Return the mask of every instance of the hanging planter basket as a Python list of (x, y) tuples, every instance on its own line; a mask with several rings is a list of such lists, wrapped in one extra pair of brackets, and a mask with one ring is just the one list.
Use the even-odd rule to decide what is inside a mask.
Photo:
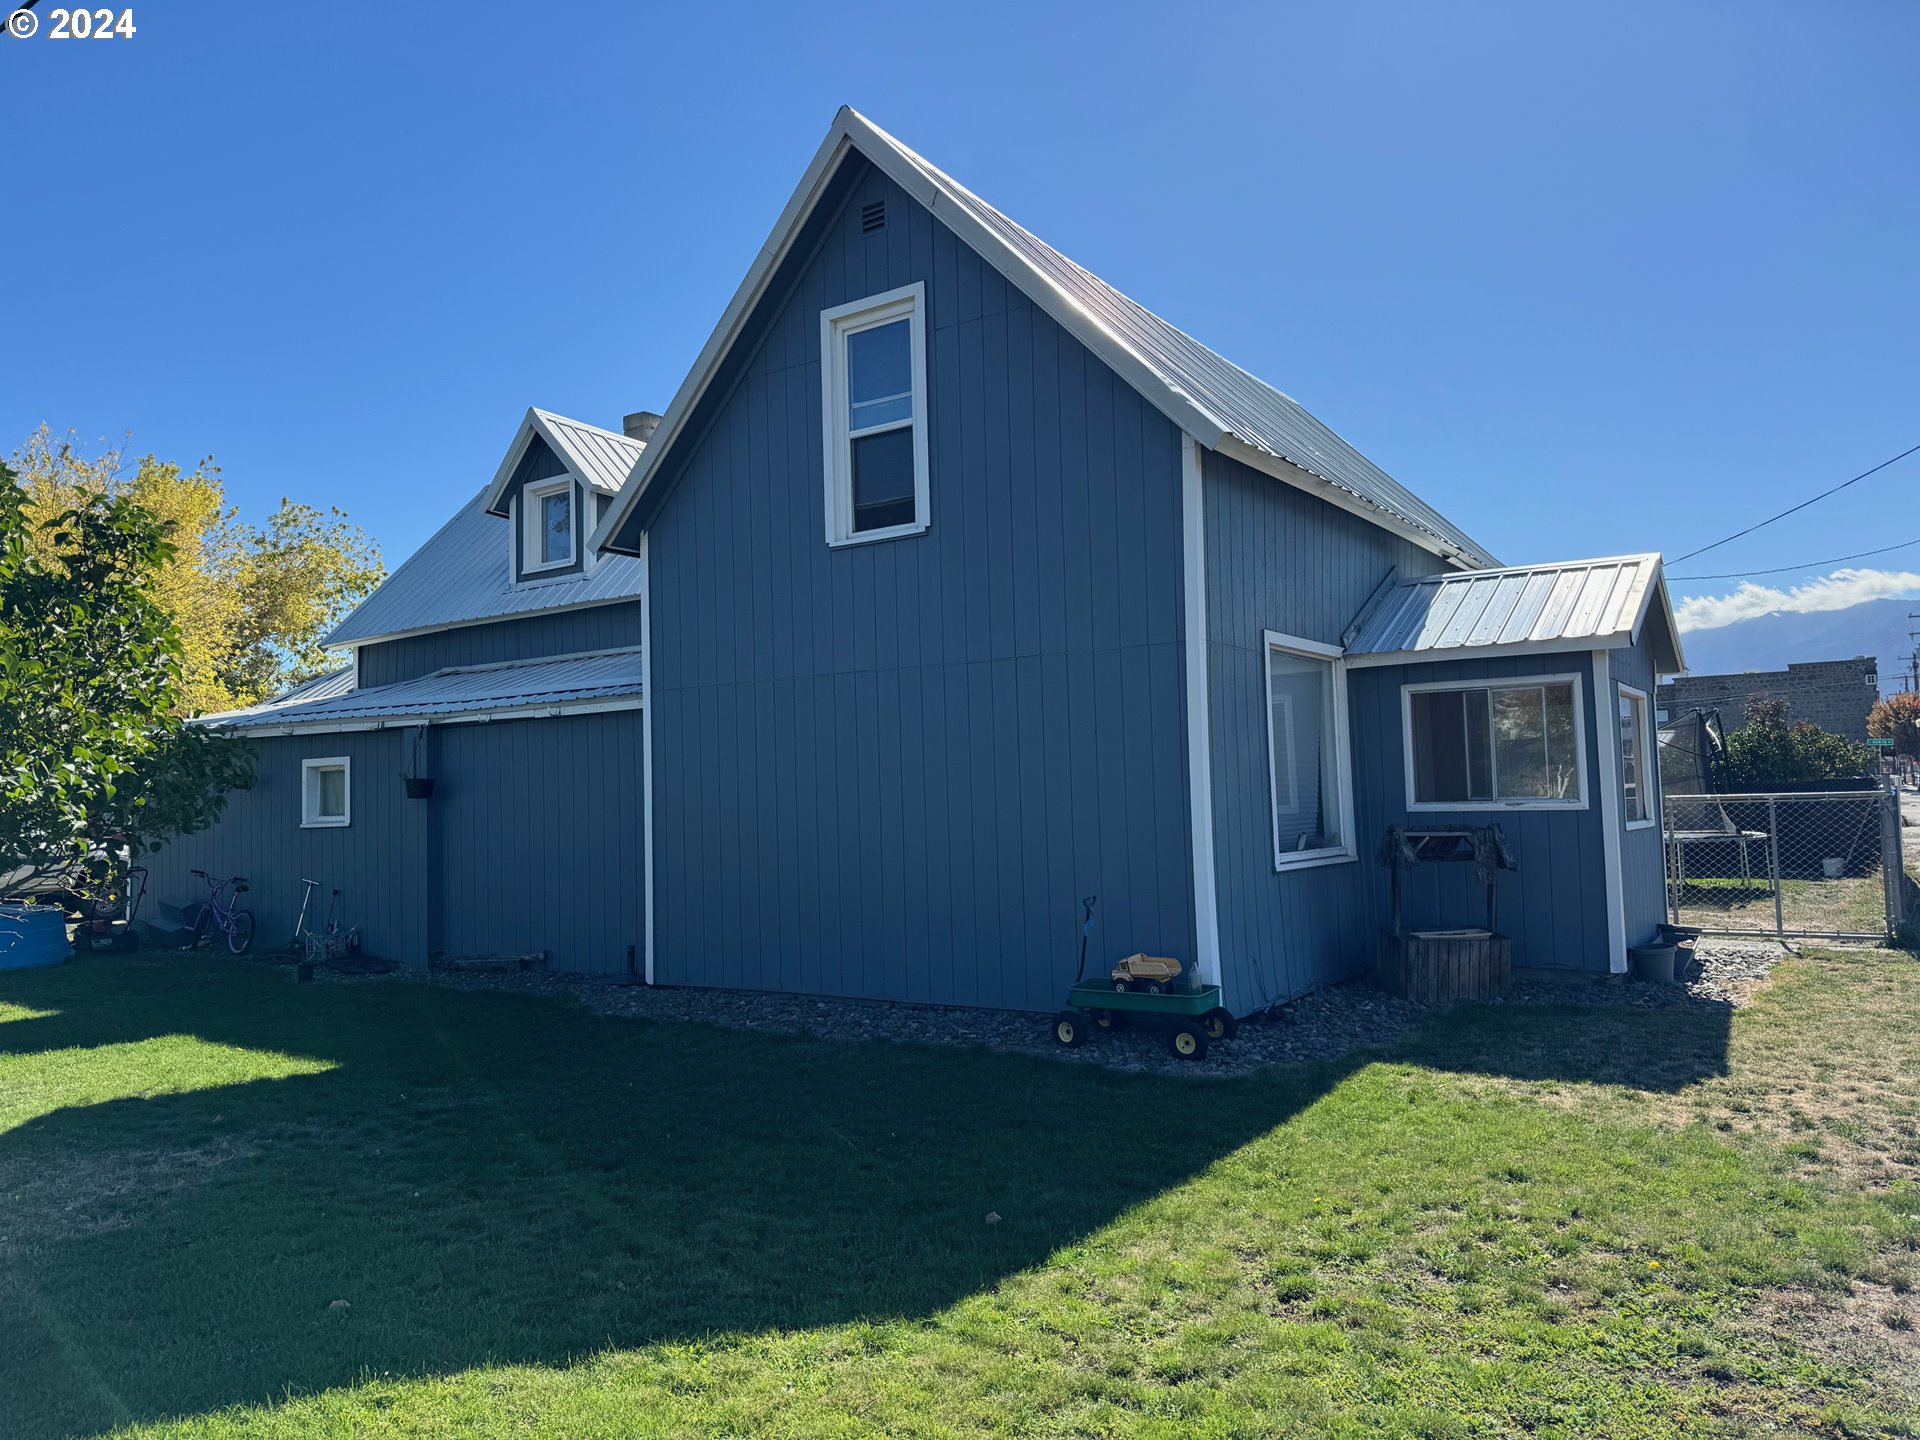
[(424, 800), (432, 797), (436, 782), (434, 778), (424, 777), (402, 777), (406, 798), (414, 800)]

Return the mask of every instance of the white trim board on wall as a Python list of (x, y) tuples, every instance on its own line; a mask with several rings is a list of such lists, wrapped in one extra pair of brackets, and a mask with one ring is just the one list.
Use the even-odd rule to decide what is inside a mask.
[(1222, 977), (1213, 819), (1207, 620), (1205, 519), (1202, 450), (1193, 436), (1181, 434), (1182, 469), (1183, 587), (1190, 842), (1196, 945), (1196, 971), (1202, 982), (1223, 985), (1222, 1004), (1228, 1004)]
[(1600, 801), (1604, 877), (1610, 972), (1623, 975), (1628, 969), (1622, 848), (1623, 827), (1617, 742), (1617, 723), (1606, 723), (1606, 715), (1615, 705), (1609, 650), (1593, 650), (1595, 730), (1599, 774), (1596, 778)]

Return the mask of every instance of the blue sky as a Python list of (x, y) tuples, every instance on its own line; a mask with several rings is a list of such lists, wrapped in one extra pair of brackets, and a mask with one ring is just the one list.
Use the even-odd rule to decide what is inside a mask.
[[(398, 563), (491, 474), (528, 403), (616, 427), (623, 411), (665, 407), (841, 102), (851, 103), (1085, 265), (1301, 401), (1509, 561), (1700, 546), (1920, 442), (1920, 87), (1911, 82), (1920, 8), (1910, 3), (1474, 4), (675, 6), (600, 4), (137, 2), (132, 40), (54, 42), (41, 35), (0, 44), (0, 121), (11, 152), (0, 452), (43, 422), (185, 461), (212, 453), (245, 511), (261, 516), (283, 495), (344, 506)], [(1920, 454), (1781, 524), (1672, 570), (1679, 575), (1763, 569), (1920, 538)], [(1920, 593), (1919, 546), (1862, 564), (1880, 578), (1827, 580), (1821, 593)], [(1788, 593), (1834, 569), (1827, 565), (1762, 580)], [(1737, 581), (1678, 585), (1680, 594), (1726, 595)]]

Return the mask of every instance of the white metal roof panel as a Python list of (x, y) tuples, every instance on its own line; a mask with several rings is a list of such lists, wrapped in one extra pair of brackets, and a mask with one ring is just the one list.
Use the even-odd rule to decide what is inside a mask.
[(535, 408), (532, 413), (544, 422), (543, 430), (549, 440), (581, 478), (602, 493), (617, 494), (643, 454), (646, 445), (624, 435)]
[(329, 646), (356, 644), (379, 638), (554, 609), (638, 597), (642, 587), (642, 563), (637, 557), (606, 553), (588, 573), (515, 584), (511, 583), (509, 522), (484, 510), (484, 491), (465, 504), (456, 515), (393, 573), (326, 638)]
[(254, 707), (203, 717), (203, 722), (223, 728), (240, 729), (294, 725), (318, 728), (367, 724), (394, 718), (444, 716), (526, 709), (538, 713), (548, 708), (640, 694), (643, 675), (640, 649), (634, 648), (483, 666), (451, 668), (387, 685), (316, 695), (306, 686)]
[(1646, 554), (1546, 565), (1442, 574), (1404, 581), (1370, 603), (1346, 649), (1347, 655), (1442, 659), (1455, 652), (1503, 648), (1610, 648), (1634, 640), (1656, 588), (1664, 595), (1658, 554)]

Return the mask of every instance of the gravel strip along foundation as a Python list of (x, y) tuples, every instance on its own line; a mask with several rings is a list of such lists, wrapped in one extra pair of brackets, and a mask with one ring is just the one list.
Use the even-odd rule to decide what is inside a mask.
[[(423, 978), (416, 971), (384, 979), (573, 998), (598, 1013), (809, 1036), (841, 1042), (881, 1040), (995, 1049), (1046, 1056), (1065, 1063), (1102, 1065), (1119, 1070), (1193, 1076), (1233, 1076), (1271, 1064), (1331, 1060), (1357, 1049), (1389, 1043), (1445, 1008), (1410, 1004), (1357, 980), (1323, 989), (1241, 1022), (1236, 1040), (1216, 1045), (1202, 1063), (1177, 1059), (1167, 1052), (1162, 1033), (1151, 1029), (1100, 1035), (1083, 1047), (1066, 1051), (1052, 1041), (1046, 1016), (945, 1007), (695, 989), (656, 989), (594, 977), (533, 971), (494, 973), (435, 971)], [(1686, 982), (1669, 986), (1643, 984), (1619, 976), (1518, 981), (1506, 1003), (1737, 1007), (1787, 952), (1779, 944), (1702, 941)]]

